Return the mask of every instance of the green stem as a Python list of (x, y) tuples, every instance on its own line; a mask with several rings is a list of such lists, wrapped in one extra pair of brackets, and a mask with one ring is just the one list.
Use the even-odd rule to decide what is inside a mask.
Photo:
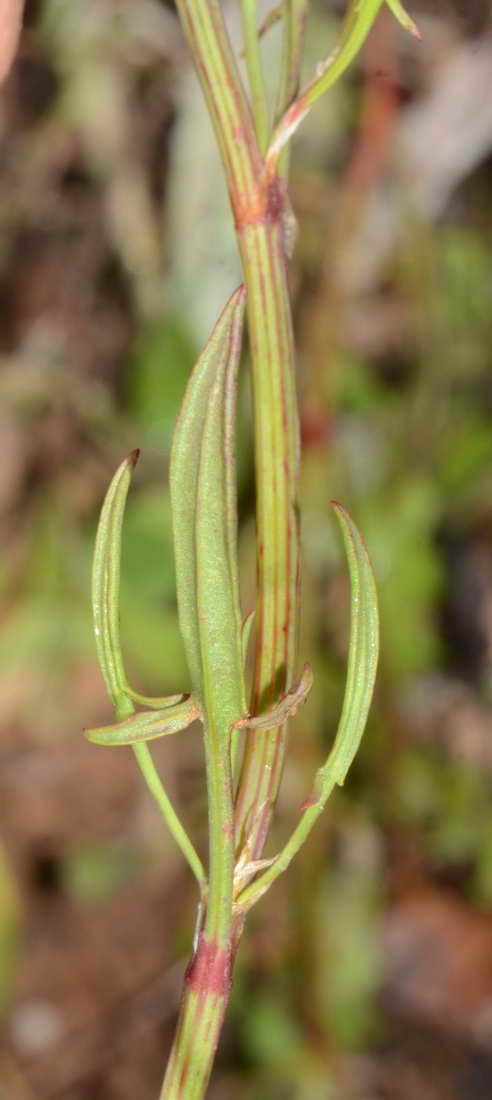
[(308, 0), (286, 0), (283, 11), (283, 33), (281, 71), (275, 116), (277, 122), (294, 98), (298, 90)]
[[(201, 898), (205, 895), (207, 887), (207, 877), (202, 863), (192, 843), (178, 817), (171, 802), (164, 789), (147, 744), (143, 743), (131, 746), (145, 782), (151, 795), (157, 804), (171, 833), (188, 863), (199, 885)], [(121, 722), (134, 714), (134, 706), (125, 693), (118, 692), (115, 698), (115, 710), (117, 722)]]
[(251, 94), (252, 105), (258, 144), (262, 153), (266, 152), (269, 135), (269, 127), (268, 108), (261, 61), (260, 46), (257, 25), (257, 5), (256, 0), (241, 0), (241, 13), (243, 33), (244, 51)]
[(260, 198), (260, 184), (262, 172), (262, 161), (257, 143), (253, 120), (229, 41), (219, 0), (177, 0), (178, 12), (187, 38), (215, 132), (222, 158), (232, 206), (236, 219), (240, 222), (246, 212), (254, 209)]
[(207, 889), (207, 879), (203, 865), (194, 847), (180, 821), (163, 787), (155, 766), (148, 746), (144, 743), (132, 746), (134, 754), (143, 777), (150, 792), (160, 809), (170, 831), (194, 874), (199, 886), (202, 898)]
[[(295, 381), (295, 359), (283, 242), (281, 189), (278, 181), (273, 181), (272, 194), (278, 187), (279, 211), (272, 205), (272, 216), (261, 224), (246, 226), (238, 233), (248, 297), (248, 308), (254, 405), (257, 500), (257, 552), (258, 598), (254, 688), (251, 711), (257, 714), (271, 707), (291, 685), (294, 674), (297, 649), (299, 553), (297, 493), (298, 489), (299, 439)], [(248, 732), (236, 803), (236, 833), (249, 843), (252, 860), (260, 857), (266, 838), (282, 772), (285, 743), (285, 726), (267, 733)]]
[[(299, 446), (294, 374), (294, 350), (283, 239), (284, 187), (278, 178), (267, 177), (258, 146), (253, 122), (226, 32), (222, 12), (217, 0), (176, 0), (216, 132), (233, 209), (247, 288), (254, 401), (257, 498), (258, 589), (256, 664), (253, 705), (257, 713), (272, 704), (292, 685), (297, 645), (298, 593), (298, 542), (297, 501)], [(240, 915), (233, 924), (232, 887), (234, 840), (230, 811), (232, 807), (230, 759), (230, 741), (221, 723), (215, 724), (205, 699), (207, 718), (205, 738), (210, 822), (210, 885), (205, 918), (187, 974), (176, 1036), (161, 1093), (161, 1100), (200, 1100), (206, 1088), (228, 998), (234, 949), (242, 927)], [(236, 833), (247, 844), (252, 861), (261, 854), (278, 789), (283, 761), (285, 726), (267, 733), (248, 732), (237, 797)]]

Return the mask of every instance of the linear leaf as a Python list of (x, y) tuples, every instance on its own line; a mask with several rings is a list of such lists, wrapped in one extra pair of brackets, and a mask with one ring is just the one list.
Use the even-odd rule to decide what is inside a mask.
[[(223, 371), (231, 354), (239, 356), (240, 339), (245, 303), (245, 290), (241, 287), (233, 295), (218, 321), (189, 381), (173, 438), (170, 469), (170, 483), (173, 519), (177, 590), (180, 625), (194, 692), (197, 699), (202, 697), (201, 645), (198, 618), (197, 585), (197, 547), (196, 526), (197, 498), (203, 436), (211, 393), (219, 373)], [(234, 523), (228, 508), (226, 521), (228, 532), (222, 539), (229, 560), (228, 573), (234, 572), (230, 557)], [(234, 614), (239, 619), (239, 601), (236, 576), (232, 578)], [(229, 442), (227, 459), (232, 462), (232, 449)], [(224, 492), (231, 494), (224, 482)]]
[(326, 762), (317, 772), (312, 794), (302, 807), (302, 815), (290, 838), (272, 864), (241, 892), (236, 900), (238, 910), (244, 913), (257, 901), (288, 866), (305, 841), (336, 784), (342, 785), (359, 746), (366, 722), (374, 687), (378, 659), (379, 631), (377, 597), (372, 569), (365, 545), (356, 527), (345, 510), (337, 502), (332, 502), (341, 530), (349, 567), (351, 586), (351, 612), (349, 650), (346, 685), (342, 712), (333, 747)]
[(313, 683), (313, 673), (310, 665), (306, 664), (304, 668), (299, 681), (294, 688), (283, 696), (277, 705), (259, 716), (251, 716), (247, 715), (235, 722), (233, 728), (240, 729), (245, 727), (259, 731), (268, 731), (275, 727), (283, 724), (295, 715), (302, 704), (306, 701)]
[(169, 706), (161, 711), (145, 711), (134, 715), (119, 723), (107, 726), (89, 729), (85, 731), (85, 735), (89, 741), (106, 746), (125, 746), (151, 740), (177, 732), (188, 727), (194, 720), (200, 716), (200, 711), (194, 699), (190, 698), (174, 706)]
[(92, 606), (97, 655), (109, 695), (115, 707), (120, 708), (126, 682), (120, 641), (119, 618), (119, 596), (122, 522), (126, 500), (132, 473), (140, 452), (134, 449), (121, 463), (112, 480), (104, 500), (97, 531), (92, 572)]
[(237, 373), (240, 356), (241, 327), (245, 293), (241, 290), (230, 331), (227, 353), (216, 364), (204, 422), (198, 474), (195, 521), (196, 587), (199, 641), (201, 651), (202, 681), (208, 709), (213, 706), (215, 712), (214, 723), (226, 730), (245, 708), (244, 675), (237, 556), (237, 511), (234, 466), (234, 439)]
[(343, 507), (336, 502), (332, 502), (341, 530), (349, 567), (351, 586), (351, 622), (346, 686), (342, 712), (333, 748), (321, 773), (323, 784), (333, 782), (342, 785), (360, 744), (372, 698), (377, 668), (379, 644), (379, 628), (377, 596), (373, 572), (365, 545), (355, 525)]

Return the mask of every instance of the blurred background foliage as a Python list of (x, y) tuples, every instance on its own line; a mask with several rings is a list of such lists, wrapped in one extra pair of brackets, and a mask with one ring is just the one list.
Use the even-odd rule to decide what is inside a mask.
[[(297, 338), (304, 461), (302, 479), (304, 582), (302, 655), (316, 670), (314, 695), (295, 721), (271, 850), (289, 830), (334, 731), (342, 693), (347, 633), (347, 578), (327, 502), (335, 496), (348, 507), (366, 536), (378, 577), (384, 638), (377, 696), (360, 758), (299, 860), (254, 911), (240, 953), (231, 1007), (210, 1096), (220, 1100), (484, 1100), (492, 1094), (492, 308), (492, 24), (485, 0), (409, 4), (424, 33), (419, 46), (382, 14), (357, 67), (313, 112), (295, 143), (291, 191), (300, 226), (291, 274)], [(171, 4), (150, 0), (29, 1), (20, 54), (0, 100), (0, 452), (2, 634), (0, 640), (0, 1008), (5, 1026), (0, 1047), (1, 1100), (116, 1100), (155, 1097), (172, 1029), (193, 922), (194, 888), (134, 770), (130, 752), (87, 746), (80, 730), (111, 718), (95, 659), (89, 608), (90, 561), (98, 510), (114, 466), (135, 445), (143, 450), (124, 528), (122, 624), (129, 667), (142, 691), (184, 690), (187, 675), (177, 626), (167, 470), (172, 428), (191, 366), (240, 270), (213, 138)], [(206, 845), (202, 759), (198, 737), (193, 733), (156, 747), (155, 757), (198, 845)], [(244, 610), (254, 607), (254, 506), (249, 389), (244, 372), (238, 436)], [(344, 3), (311, 0), (305, 73), (329, 50)], [(274, 28), (263, 41), (267, 71), (272, 73), (280, 44)], [(237, 5), (226, 4), (233, 37), (238, 40)]]

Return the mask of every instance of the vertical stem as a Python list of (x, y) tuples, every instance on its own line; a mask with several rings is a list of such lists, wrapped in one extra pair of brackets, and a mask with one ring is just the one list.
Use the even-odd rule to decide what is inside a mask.
[[(282, 229), (282, 189), (276, 179), (270, 186), (271, 200), (270, 213), (262, 223), (243, 226), (238, 235), (248, 295), (249, 323), (254, 404), (257, 501), (257, 561), (258, 583), (257, 638), (252, 713), (258, 713), (269, 708), (290, 685), (295, 669), (298, 623), (299, 538), (297, 505), (299, 446), (294, 349)], [(253, 859), (259, 858), (267, 835), (273, 805), (277, 796), (284, 756), (285, 731), (284, 727), (267, 733), (248, 732), (236, 804), (236, 829), (248, 841)]]
[(245, 56), (258, 144), (262, 153), (266, 152), (269, 134), (269, 127), (268, 108), (261, 61), (261, 57), (257, 25), (257, 5), (256, 0), (241, 0), (241, 13)]
[[(257, 639), (253, 708), (262, 711), (289, 686), (294, 670), (297, 641), (299, 557), (298, 550), (297, 496), (299, 443), (294, 371), (294, 350), (283, 241), (284, 184), (276, 177), (268, 178), (257, 142), (253, 121), (226, 32), (221, 8), (217, 0), (176, 0), (216, 133), (228, 185), (247, 287), (254, 403), (257, 498), (258, 594)], [(206, 735), (207, 774), (210, 818), (210, 890), (204, 926), (200, 920), (195, 951), (186, 974), (177, 1032), (161, 1093), (161, 1100), (201, 1100), (207, 1086), (229, 993), (234, 952), (242, 925), (240, 918), (232, 919), (233, 834), (229, 832), (230, 758), (224, 756), (224, 738), (209, 728)], [(236, 835), (246, 842), (254, 859), (261, 853), (278, 789), (283, 761), (285, 726), (260, 735), (248, 734), (237, 796)]]
[(208, 1083), (222, 1026), (230, 988), (231, 958), (221, 950), (211, 950), (200, 933), (196, 951), (186, 973), (179, 1021), (159, 1100), (202, 1100)]
[[(297, 495), (298, 491), (299, 439), (294, 373), (295, 360), (283, 238), (285, 184), (276, 176), (267, 175), (256, 141), (253, 121), (228, 38), (218, 0), (176, 0), (215, 129), (225, 169), (248, 292), (248, 309), (253, 387), (257, 499), (258, 621), (253, 707), (262, 710), (290, 684), (296, 658), (298, 613), (299, 548)], [(265, 734), (248, 733), (237, 798), (237, 833), (252, 843), (256, 858), (264, 843), (280, 779), (284, 752), (285, 728)]]

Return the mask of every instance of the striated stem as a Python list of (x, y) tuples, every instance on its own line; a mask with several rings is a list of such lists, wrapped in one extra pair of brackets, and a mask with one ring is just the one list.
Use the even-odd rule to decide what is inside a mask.
[[(177, 5), (216, 132), (226, 175), (247, 288), (254, 405), (257, 502), (258, 588), (257, 635), (253, 713), (269, 708), (291, 685), (296, 657), (299, 573), (297, 495), (299, 454), (298, 423), (294, 374), (294, 348), (286, 275), (283, 226), (285, 189), (278, 177), (268, 177), (258, 147), (253, 120), (228, 39), (218, 0), (178, 0)], [(206, 1089), (228, 999), (233, 958), (242, 927), (242, 917), (233, 918), (231, 844), (225, 807), (221, 821), (211, 821), (211, 854), (209, 907), (200, 923), (194, 955), (186, 974), (178, 1027), (161, 1094), (161, 1100), (199, 1100)], [(249, 731), (237, 794), (236, 837), (247, 845), (250, 860), (258, 858), (264, 845), (283, 764), (285, 726), (268, 733)], [(225, 770), (227, 766), (220, 740), (206, 748), (210, 815), (229, 800)], [(224, 824), (222, 846), (213, 842)]]
[[(298, 488), (299, 440), (295, 379), (295, 360), (283, 238), (283, 191), (277, 178), (270, 185), (270, 198), (267, 215), (261, 222), (240, 227), (238, 236), (247, 290), (254, 408), (257, 502), (257, 562), (258, 584), (257, 634), (252, 713), (257, 714), (271, 707), (291, 685), (295, 669), (298, 627), (299, 545), (297, 496)], [(282, 771), (285, 741), (285, 726), (269, 733), (248, 733), (236, 804), (236, 834), (249, 845), (252, 860), (259, 858), (265, 842)]]
[(231, 948), (222, 948), (205, 940), (203, 933), (199, 932), (196, 949), (185, 976), (180, 1016), (174, 1042), (159, 1100), (200, 1100), (204, 1095), (209, 1079), (227, 1005), (231, 983), (232, 953)]

